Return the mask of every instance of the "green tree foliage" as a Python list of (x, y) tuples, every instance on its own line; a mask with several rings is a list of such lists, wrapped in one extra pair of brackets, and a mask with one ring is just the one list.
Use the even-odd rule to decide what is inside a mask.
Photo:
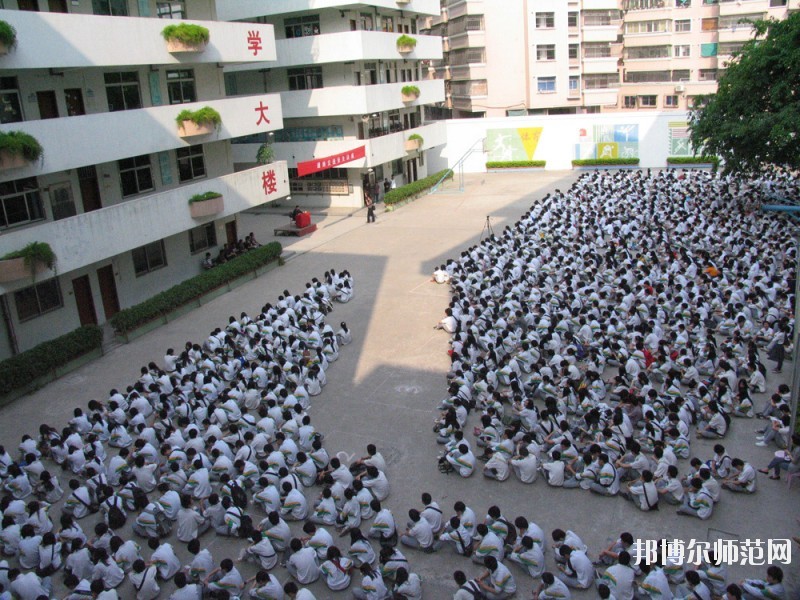
[(699, 98), (699, 108), (693, 110), (690, 117), (691, 141), (694, 148), (707, 155), (718, 155), (724, 162), (724, 172), (756, 173), (764, 164), (776, 164), (796, 168), (800, 167), (800, 137), (797, 133), (800, 120), (800, 13), (793, 13), (784, 21), (759, 21), (754, 24), (756, 35), (734, 58), (720, 79), (717, 94)]

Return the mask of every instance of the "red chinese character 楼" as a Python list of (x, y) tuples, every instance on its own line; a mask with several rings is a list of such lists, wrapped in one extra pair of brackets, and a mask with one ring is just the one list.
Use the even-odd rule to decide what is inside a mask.
[(264, 191), (265, 195), (269, 195), (273, 194), (277, 192), (277, 187), (276, 176), (274, 170), (270, 170), (268, 171), (262, 172), (262, 187)]
[(257, 121), (256, 125), (260, 125), (263, 121), (269, 124), (272, 122), (267, 118), (266, 113), (269, 107), (265, 105), (260, 100), (259, 106), (254, 109), (254, 111), (259, 113), (259, 117)]
[(257, 56), (259, 52), (263, 49), (262, 43), (261, 36), (260, 32), (254, 30), (252, 31), (248, 31), (247, 44), (248, 42), (248, 50), (252, 51), (254, 56)]

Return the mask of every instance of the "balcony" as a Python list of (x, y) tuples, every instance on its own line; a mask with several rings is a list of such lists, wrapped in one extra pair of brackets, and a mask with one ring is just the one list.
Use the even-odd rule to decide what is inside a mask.
[(465, 0), (463, 1), (450, 3), (447, 8), (448, 21), (452, 21), (460, 17), (467, 15), (480, 15), (485, 13), (484, 6), (484, 0)]
[(618, 59), (615, 57), (605, 57), (601, 58), (585, 58), (582, 62), (582, 71), (587, 74), (606, 73), (616, 73), (618, 69)]
[(582, 10), (586, 11), (591, 10), (617, 10), (619, 6), (618, 0), (582, 0)]
[(408, 106), (401, 101), (401, 89), (407, 85), (414, 85), (420, 88), (420, 96), (412, 105), (422, 105), (444, 101), (444, 82), (440, 80), (421, 80), (421, 81), (363, 86), (338, 86), (308, 90), (288, 91), (280, 93), (284, 119), (344, 115), (359, 115), (397, 109)]
[[(318, 11), (328, 9), (351, 9), (362, 5), (357, 3), (332, 0), (271, 0), (267, 3), (263, 0), (216, 0), (217, 15), (220, 20), (231, 21), (251, 19), (264, 16), (282, 16), (288, 13), (297, 13), (307, 11)], [(402, 10), (407, 13), (436, 16), (441, 14), (439, 0), (412, 0), (401, 5), (395, 0), (372, 0), (369, 5), (380, 10)]]
[(488, 71), (485, 64), (475, 63), (470, 64), (454, 66), (450, 66), (451, 76), (453, 81), (483, 80), (488, 79)]
[(770, 11), (770, 16), (777, 18), (784, 17), (783, 13), (787, 10), (788, 6), (774, 6), (772, 0), (747, 0), (745, 1), (733, 1), (719, 2), (719, 16), (746, 15), (753, 13)]
[[(207, 142), (223, 140), (255, 133), (279, 130), (284, 126), (280, 98), (276, 93), (256, 96), (245, 96), (193, 103), (114, 112), (98, 113), (80, 116), (12, 123), (0, 126), (0, 131), (21, 130), (34, 136), (44, 148), (43, 160), (19, 169), (0, 172), (0, 181), (53, 173), (80, 167)], [(184, 109), (195, 110), (204, 106), (211, 106), (219, 112), (222, 118), (222, 124), (217, 132), (202, 137), (180, 138), (175, 118)], [(262, 115), (259, 106), (269, 107)], [(397, 103), (401, 102), (397, 91)]]
[(720, 29), (718, 32), (718, 40), (720, 43), (731, 42), (745, 42), (753, 38), (754, 34), (754, 29), (747, 24), (743, 24), (734, 28), (726, 29)]
[(596, 89), (583, 89), (583, 103), (587, 106), (617, 106), (618, 88), (600, 88)]
[[(284, 161), (271, 164), (192, 184), (56, 221), (51, 221), (2, 235), (3, 248), (21, 248), (33, 241), (48, 242), (58, 257), (58, 272), (67, 273), (141, 246), (197, 227), (199, 223), (190, 216), (188, 200), (192, 195), (208, 191), (215, 191), (223, 194), (225, 207), (215, 218), (222, 218), (288, 195), (289, 189), (287, 165)], [(262, 173), (275, 171), (275, 189), (267, 196), (262, 186)], [(12, 285), (0, 285), (0, 295), (12, 290)], [(14, 289), (30, 285), (28, 280), (16, 282)]]
[(470, 31), (463, 33), (449, 36), (449, 47), (450, 51), (468, 48), (480, 48), (485, 47), (485, 32), (481, 31)]
[(611, 25), (589, 26), (584, 26), (582, 30), (583, 35), (582, 40), (583, 43), (601, 42), (608, 42), (612, 43), (616, 42), (620, 29), (620, 24), (613, 24)]
[[(63, 68), (146, 65), (169, 65), (187, 63), (217, 63), (274, 61), (276, 57), (274, 33), (272, 25), (202, 21), (190, 21), (210, 29), (210, 41), (204, 52), (172, 55), (168, 52), (160, 31), (170, 22), (152, 18), (126, 18), (50, 12), (35, 12), (11, 10), (0, 10), (0, 18), (15, 27), (18, 33), (18, 43), (16, 49), (0, 59), (0, 69), (56, 69)], [(260, 38), (260, 49), (254, 49), (249, 33), (256, 32)]]
[[(377, 166), (407, 156), (403, 143), (410, 135), (416, 133), (422, 136), (424, 141), (421, 150), (432, 148), (446, 143), (446, 130), (444, 121), (426, 125), (365, 140), (360, 140), (353, 138), (333, 141), (299, 142), (277, 142), (272, 145), (276, 157), (287, 160), (293, 164), (319, 157), (329, 156), (345, 152), (364, 145), (366, 154), (365, 158), (350, 162), (342, 167), (364, 169)], [(232, 146), (234, 163), (239, 164), (251, 164), (260, 144), (235, 144)]]

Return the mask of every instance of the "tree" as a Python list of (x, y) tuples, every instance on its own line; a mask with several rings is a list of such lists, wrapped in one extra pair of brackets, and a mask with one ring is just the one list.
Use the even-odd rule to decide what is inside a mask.
[(800, 122), (800, 13), (795, 12), (783, 21), (759, 21), (754, 23), (755, 35), (733, 59), (720, 79), (717, 94), (700, 97), (690, 116), (691, 143), (699, 153), (717, 155), (725, 161), (725, 172), (754, 173), (767, 163), (795, 168), (800, 167), (800, 137), (797, 133)]

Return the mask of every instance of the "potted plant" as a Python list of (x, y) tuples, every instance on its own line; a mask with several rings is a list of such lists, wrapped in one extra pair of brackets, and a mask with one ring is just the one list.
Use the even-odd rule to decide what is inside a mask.
[(413, 51), (417, 43), (416, 39), (410, 36), (404, 34), (397, 38), (396, 45), (397, 49), (400, 54), (405, 54), (409, 53)]
[(265, 165), (273, 162), (274, 158), (274, 151), (270, 143), (263, 143), (259, 148), (256, 155), (256, 159), (257, 163), (261, 165)]
[(162, 30), (162, 37), (167, 41), (167, 50), (171, 53), (194, 52), (202, 52), (205, 48), (210, 39), (210, 33), (208, 29), (199, 25), (187, 23), (178, 23), (180, 24), (169, 25)]
[(220, 114), (213, 107), (206, 106), (197, 110), (184, 109), (176, 116), (176, 122), (178, 125), (180, 137), (189, 137), (209, 134), (220, 127), (222, 120)]
[(46, 269), (53, 269), (56, 262), (56, 256), (49, 244), (42, 242), (31, 242), (22, 249), (9, 253), (0, 258), (0, 282), (8, 282), (22, 279), (29, 275), (34, 279), (36, 274)]
[(420, 90), (417, 86), (413, 85), (406, 85), (401, 88), (401, 98), (404, 103), (409, 103), (414, 101), (418, 98), (420, 94)]
[(22, 131), (10, 131), (6, 132), (0, 132), (0, 169), (10, 169), (24, 167), (29, 163), (40, 159), (43, 154), (43, 149), (39, 142), (32, 136)]
[(0, 55), (5, 55), (16, 46), (17, 39), (16, 35), (16, 31), (14, 27), (5, 21), (0, 20)]
[(405, 142), (405, 151), (409, 152), (417, 150), (421, 147), (424, 141), (423, 137), (421, 135), (414, 133), (416, 134), (411, 134)]
[(224, 199), (223, 195), (217, 192), (211, 191), (194, 195), (188, 200), (190, 209), (191, 217), (196, 219), (205, 217), (220, 213), (224, 210)]

